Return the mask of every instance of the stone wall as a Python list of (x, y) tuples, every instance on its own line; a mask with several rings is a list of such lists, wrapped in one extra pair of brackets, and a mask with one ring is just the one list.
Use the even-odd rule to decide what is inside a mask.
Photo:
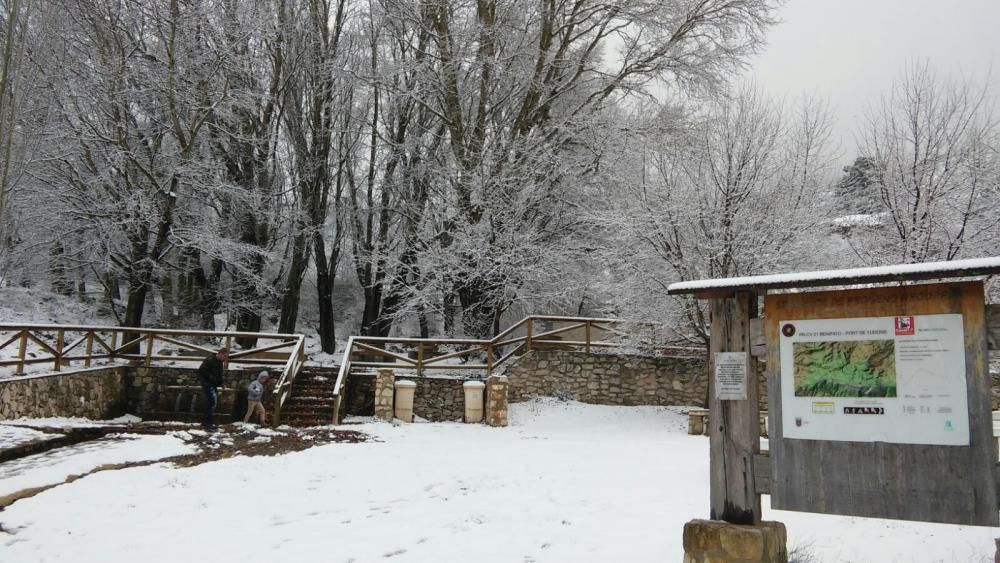
[(414, 400), (414, 411), (415, 415), (430, 421), (462, 421), (464, 417), (464, 392), (462, 386), (465, 380), (452, 378), (420, 377), (422, 378), (409, 378), (417, 384)]
[(23, 417), (52, 417), (56, 416), (83, 417), (94, 419), (111, 418), (125, 414), (124, 369), (120, 367), (105, 367), (68, 374), (51, 374), (35, 376), (23, 376), (0, 380), (0, 420), (8, 420)]
[(707, 366), (704, 358), (653, 358), (604, 354), (589, 354), (577, 351), (533, 350), (520, 358), (505, 371), (509, 381), (509, 402), (522, 402), (533, 396), (553, 396), (595, 404), (626, 405), (703, 405), (706, 394)]
[(349, 415), (358, 416), (374, 416), (374, 386), (375, 376), (371, 373), (352, 373), (347, 378), (344, 391), (344, 396), (342, 400), (344, 412)]
[[(603, 353), (593, 354), (578, 351), (534, 350), (516, 360), (505, 372), (510, 381), (509, 402), (525, 401), (534, 396), (553, 396), (594, 404), (625, 405), (674, 405), (705, 406), (708, 377), (707, 357), (658, 357), (626, 356)], [(766, 375), (763, 364), (757, 363), (760, 410), (767, 410), (767, 394)]]
[[(96, 419), (112, 418), (127, 413), (150, 419), (200, 421), (203, 399), (195, 368), (114, 366), (71, 372), (0, 379), (0, 420), (25, 417), (74, 416)], [(217, 422), (225, 422), (242, 418), (246, 409), (246, 387), (262, 368), (228, 369), (224, 374), (223, 385), (219, 390), (219, 404), (217, 408)], [(264, 406), (270, 411), (271, 390), (278, 377), (272, 377), (264, 396)]]
[[(130, 412), (145, 419), (199, 421), (202, 412), (203, 396), (197, 376), (197, 369), (185, 367), (162, 367), (154, 366), (149, 368), (141, 367), (125, 367), (126, 399)], [(241, 420), (246, 410), (246, 387), (262, 369), (269, 369), (273, 376), (268, 382), (263, 399), (264, 409), (271, 410), (271, 391), (278, 378), (279, 372), (271, 368), (252, 367), (226, 370), (223, 377), (223, 385), (219, 389), (219, 403), (216, 410), (216, 422), (223, 423), (235, 420)]]
[[(413, 380), (417, 385), (414, 398), (414, 415), (430, 421), (461, 421), (464, 416), (464, 392), (461, 386), (465, 380), (445, 377), (409, 377), (397, 374), (397, 379)], [(344, 397), (348, 415), (357, 416), (374, 416), (374, 374), (355, 373), (349, 376)]]

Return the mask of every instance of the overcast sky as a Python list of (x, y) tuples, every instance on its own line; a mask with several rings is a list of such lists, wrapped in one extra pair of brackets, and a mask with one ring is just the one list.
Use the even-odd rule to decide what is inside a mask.
[(835, 136), (840, 142), (841, 161), (850, 162), (856, 153), (854, 135), (858, 121), (869, 104), (878, 100), (908, 63), (928, 61), (937, 74), (971, 78), (982, 84), (988, 77), (993, 97), (1000, 95), (1000, 0), (790, 0), (781, 12), (782, 23), (771, 30), (767, 50), (752, 61), (752, 75), (764, 89), (778, 95), (795, 96), (802, 92), (815, 92), (829, 100), (835, 116)]

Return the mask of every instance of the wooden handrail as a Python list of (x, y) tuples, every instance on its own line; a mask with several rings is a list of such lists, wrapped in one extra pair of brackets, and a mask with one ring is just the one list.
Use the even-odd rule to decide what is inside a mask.
[(186, 336), (211, 336), (241, 338), (245, 337), (252, 338), (280, 339), (295, 340), (302, 335), (294, 334), (251, 332), (172, 329), (141, 327), (86, 325), (31, 324), (5, 323), (0, 323), (0, 331), (23, 330), (37, 330), (41, 331), (54, 330), (62, 330), (74, 332), (92, 331), (107, 332), (123, 332), (144, 334), (149, 333)]
[(279, 379), (274, 388), (275, 392), (272, 411), (272, 424), (276, 426), (280, 425), (282, 409), (285, 402), (291, 393), (291, 387), (301, 368), (305, 361), (305, 340), (304, 336), (300, 335), (291, 353)]
[[(594, 331), (611, 332), (606, 325), (624, 322), (617, 319), (534, 315), (528, 316), (499, 333), (491, 339), (400, 338), (384, 337), (352, 336), (348, 340), (333, 389), (334, 401), (333, 423), (340, 422), (343, 388), (353, 367), (382, 367), (415, 370), (418, 377), (422, 377), (425, 370), (468, 369), (485, 370), (487, 376), (521, 350), (530, 352), (534, 347), (556, 345), (582, 346), (588, 352), (594, 347), (614, 347), (622, 345), (614, 342), (593, 341), (592, 335)], [(414, 345), (417, 351), (416, 360), (378, 347), (390, 344)], [(478, 353), (485, 353), (485, 363), (467, 364), (442, 364), (446, 360)], [(573, 323), (569, 326), (533, 334), (533, 324), (537, 321)], [(375, 361), (351, 361), (353, 353), (363, 351), (395, 360), (395, 362)], [(428, 345), (433, 346), (445, 345), (464, 346), (469, 348), (439, 355), (427, 354)], [(582, 329), (586, 338), (582, 341), (565, 341), (552, 339), (560, 334)], [(511, 337), (512, 333), (523, 327), (527, 328), (525, 336)], [(504, 354), (502, 348), (514, 346)]]

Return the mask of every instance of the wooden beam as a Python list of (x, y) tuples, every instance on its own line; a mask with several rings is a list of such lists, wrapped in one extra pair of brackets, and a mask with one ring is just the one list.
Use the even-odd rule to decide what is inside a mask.
[(88, 368), (91, 366), (91, 362), (93, 354), (93, 344), (95, 335), (93, 331), (88, 331), (86, 335), (85, 362), (84, 366)]
[(758, 358), (762, 358), (766, 356), (767, 352), (767, 342), (763, 318), (754, 318), (750, 320), (750, 335), (751, 355)]
[(754, 455), (754, 480), (755, 490), (757, 494), (771, 494), (771, 480), (769, 452), (762, 452)]
[(405, 356), (372, 346), (356, 341), (355, 344), (358, 348), (383, 356), (388, 357), (412, 366), (416, 366), (416, 362)]
[[(749, 293), (741, 293), (732, 298), (710, 300), (711, 324), (711, 336), (709, 360), (710, 489), (711, 519), (722, 520), (735, 524), (752, 525), (761, 522), (761, 505), (755, 482), (754, 458), (759, 452), (759, 419), (756, 362), (749, 361), (750, 343), (750, 319), (757, 316), (757, 296)], [(747, 354), (746, 371), (746, 400), (721, 400), (715, 397), (715, 355), (723, 352), (741, 352)]]
[(18, 351), (18, 361), (16, 371), (16, 373), (23, 373), (26, 353), (28, 333), (27, 329), (20, 332), (19, 348)]
[(988, 349), (993, 350), (1000, 351), (1000, 304), (987, 304), (985, 311), (985, 322), (987, 334), (987, 341)]

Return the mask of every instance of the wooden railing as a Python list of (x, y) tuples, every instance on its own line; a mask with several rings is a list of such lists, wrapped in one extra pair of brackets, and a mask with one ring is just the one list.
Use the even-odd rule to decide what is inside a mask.
[[(16, 345), (16, 359), (0, 360), (0, 367), (16, 366), (15, 373), (23, 373), (27, 365), (52, 363), (52, 371), (59, 372), (73, 362), (81, 363), (83, 368), (89, 368), (97, 361), (126, 361), (147, 367), (162, 361), (190, 363), (199, 363), (222, 346), (231, 350), (227, 365), (232, 364), (284, 366), (275, 388), (273, 411), (275, 421), (280, 420), (280, 410), (290, 391), (290, 387), (305, 360), (305, 344), (303, 335), (247, 332), (233, 332), (124, 327), (70, 325), (0, 324), (0, 353)], [(237, 350), (232, 347), (236, 338), (250, 338), (264, 342), (251, 349)], [(202, 344), (183, 341), (184, 337), (198, 339)]]
[(285, 402), (291, 393), (292, 385), (295, 379), (302, 367), (305, 361), (305, 344), (304, 337), (300, 335), (290, 354), (287, 362), (278, 381), (274, 387), (274, 395), (272, 407), (272, 424), (277, 427), (281, 422), (281, 413)]
[(624, 322), (613, 319), (550, 316), (529, 316), (489, 340), (473, 339), (427, 339), (411, 338), (351, 337), (348, 341), (334, 387), (334, 423), (339, 421), (344, 386), (352, 368), (389, 368), (412, 371), (418, 378), (429, 370), (470, 370), (478, 372), (480, 377), (486, 378), (498, 367), (519, 353), (539, 349), (564, 348), (581, 349), (588, 353), (594, 348), (607, 348), (624, 346), (614, 338), (625, 335), (614, 327)]

